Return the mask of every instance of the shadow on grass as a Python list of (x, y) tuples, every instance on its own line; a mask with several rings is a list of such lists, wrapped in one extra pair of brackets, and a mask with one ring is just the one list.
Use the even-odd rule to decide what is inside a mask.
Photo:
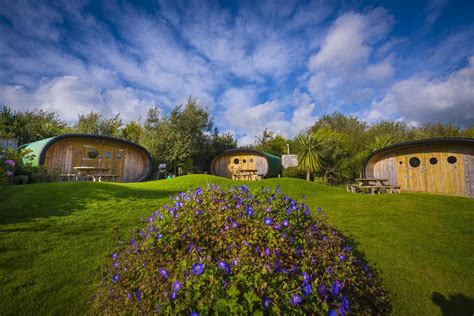
[[(158, 189), (154, 190), (125, 187), (106, 183), (90, 183), (78, 182), (76, 183), (49, 183), (30, 185), (22, 187), (13, 187), (0, 195), (2, 202), (0, 208), (0, 225), (15, 224), (26, 223), (38, 219), (43, 219), (51, 217), (67, 216), (75, 212), (86, 210), (90, 207), (90, 203), (98, 201), (108, 201), (112, 202), (141, 200), (148, 199), (165, 199), (178, 193), (178, 190), (169, 190)], [(42, 231), (42, 226), (37, 228)]]
[(462, 294), (458, 293), (451, 295), (447, 298), (442, 294), (438, 292), (433, 292), (431, 298), (434, 303), (440, 307), (441, 311), (444, 316), (457, 315), (461, 316), (464, 315), (472, 316), (474, 313), (474, 298), (466, 296)]

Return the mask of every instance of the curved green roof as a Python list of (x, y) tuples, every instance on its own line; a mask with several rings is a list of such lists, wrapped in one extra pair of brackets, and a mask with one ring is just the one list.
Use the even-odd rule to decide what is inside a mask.
[(278, 177), (279, 174), (281, 174), (281, 157), (276, 156), (265, 152), (261, 152), (267, 157), (267, 159), (269, 166), (268, 172), (266, 176), (267, 178)]
[(24, 144), (18, 147), (18, 149), (28, 149), (32, 151), (29, 155), (34, 155), (34, 159), (32, 160), (27, 159), (27, 157), (23, 157), (23, 162), (26, 163), (32, 164), (34, 166), (38, 166), (43, 162), (39, 160), (44, 150), (50, 142), (54, 140), (57, 136), (56, 136), (54, 137), (53, 137), (34, 142), (26, 144)]

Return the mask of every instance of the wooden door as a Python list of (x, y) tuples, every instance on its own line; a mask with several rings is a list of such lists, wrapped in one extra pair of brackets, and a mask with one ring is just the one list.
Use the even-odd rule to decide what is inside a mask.
[(417, 153), (415, 154), (411, 154), (401, 155), (396, 157), (397, 175), (397, 181), (401, 188), (401, 190), (412, 191), (426, 191), (426, 182), (425, 169), (426, 165), (425, 156), (423, 153)]
[(95, 167), (99, 167), (99, 158), (100, 152), (97, 144), (95, 144), (90, 142), (88, 143), (84, 143), (82, 147), (82, 154), (81, 161), (82, 159), (81, 166)]
[(466, 184), (464, 170), (464, 159), (463, 155), (459, 153), (448, 152), (444, 152), (440, 154), (439, 164), (444, 166), (445, 172), (445, 182), (443, 185), (441, 193), (451, 194), (456, 195), (466, 195)]
[(115, 146), (111, 145), (106, 145), (105, 143), (102, 147), (102, 153), (101, 155), (102, 159), (102, 163), (101, 167), (110, 169), (107, 171), (105, 171), (105, 173), (112, 174), (116, 174), (116, 172), (114, 169)]
[(115, 174), (119, 176), (119, 181), (125, 181), (124, 176), (124, 164), (126, 152), (125, 148), (118, 146), (117, 146), (115, 151), (114, 162), (115, 169), (114, 169), (116, 173)]

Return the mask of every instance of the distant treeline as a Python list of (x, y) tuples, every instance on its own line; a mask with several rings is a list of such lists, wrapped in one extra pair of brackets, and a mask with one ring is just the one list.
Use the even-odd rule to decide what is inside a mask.
[[(167, 116), (159, 112), (158, 107), (150, 107), (144, 119), (125, 123), (120, 114), (106, 119), (96, 112), (79, 115), (77, 121), (70, 126), (54, 113), (41, 110), (13, 111), (9, 106), (3, 106), (0, 113), (0, 136), (13, 136), (18, 138), (19, 145), (66, 133), (82, 133), (112, 136), (128, 140), (142, 145), (150, 152), (155, 163), (165, 163), (172, 170), (179, 166), (185, 172), (201, 172), (208, 171), (210, 160), (218, 153), (237, 146), (236, 138), (230, 134), (221, 134), (215, 126), (209, 111), (190, 97), (186, 104), (175, 106)], [(363, 159), (372, 151), (395, 143), (419, 139), (443, 137), (463, 137), (474, 138), (474, 125), (464, 129), (455, 124), (427, 123), (417, 127), (398, 121), (382, 121), (376, 124), (370, 125), (354, 117), (335, 112), (321, 117), (308, 129), (303, 131), (293, 139), (287, 139), (262, 126), (262, 133), (256, 137), (254, 145), (246, 146), (277, 155), (285, 154), (289, 145), (291, 153), (305, 153), (308, 142), (303, 139), (311, 139), (313, 148), (317, 153), (317, 167), (311, 171), (311, 175), (331, 184), (336, 184), (350, 180), (358, 176)]]

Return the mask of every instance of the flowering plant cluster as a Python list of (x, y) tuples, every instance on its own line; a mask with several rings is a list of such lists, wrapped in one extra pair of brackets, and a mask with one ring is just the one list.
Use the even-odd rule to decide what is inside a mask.
[(275, 192), (266, 187), (251, 193), (246, 186), (223, 189), (213, 186), (204, 190), (200, 188), (178, 194), (160, 209), (153, 212), (142, 229), (137, 229), (127, 241), (120, 241), (117, 250), (111, 256), (110, 264), (106, 268), (100, 289), (94, 297), (96, 306), (101, 313), (145, 313), (204, 315), (217, 313), (228, 314), (268, 313), (273, 314), (325, 314), (329, 315), (364, 314), (387, 314), (390, 307), (387, 296), (365, 263), (355, 256), (341, 235), (326, 223), (324, 215), (319, 208), (313, 215), (306, 203), (296, 201), (281, 193), (278, 187)]

